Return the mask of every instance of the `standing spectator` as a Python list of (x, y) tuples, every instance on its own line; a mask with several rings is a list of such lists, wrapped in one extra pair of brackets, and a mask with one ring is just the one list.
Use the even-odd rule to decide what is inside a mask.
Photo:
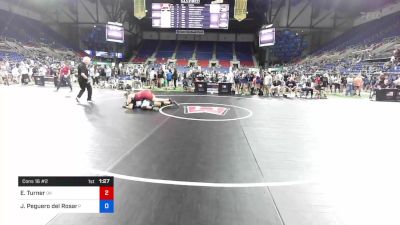
[(27, 66), (24, 62), (21, 62), (20, 66), (19, 70), (20, 68), (21, 78), (21, 84), (26, 85), (29, 83), (29, 77), (28, 73), (29, 73)]
[(149, 73), (149, 77), (151, 84), (151, 88), (155, 86), (157, 86), (157, 74), (155, 70), (154, 69), (153, 67)]
[(358, 96), (360, 96), (361, 91), (363, 83), (363, 80), (361, 74), (359, 74), (356, 78), (355, 77), (353, 81), (354, 85), (355, 92), (356, 96), (358, 91)]
[(18, 68), (18, 65), (14, 65), (12, 68), (11, 72), (13, 79), (14, 82), (19, 83), (20, 79), (21, 75), (20, 77), (20, 72)]
[(0, 75), (5, 85), (9, 86), (8, 75), (8, 73), (6, 65), (4, 62), (0, 62)]
[(341, 79), (342, 90), (346, 90), (347, 82), (347, 78), (344, 76), (342, 76)]
[(264, 78), (264, 83), (263, 81), (264, 85), (263, 85), (264, 87), (264, 95), (266, 96), (270, 96), (271, 92), (272, 82), (272, 78), (271, 74), (267, 72), (266, 76)]
[(96, 87), (100, 86), (99, 85), (99, 80), (100, 76), (99, 67), (98, 69), (97, 65), (94, 66), (93, 81), (93, 85)]
[(354, 80), (352, 75), (349, 75), (347, 79), (346, 80), (346, 89), (345, 96), (349, 96), (348, 95), (352, 96), (353, 94), (353, 87), (354, 89), (353, 82)]
[(139, 68), (138, 71), (139, 69), (140, 79), (142, 84), (145, 85), (147, 81), (146, 72), (147, 71), (143, 68)]
[(85, 91), (85, 89), (87, 89), (88, 95), (87, 100), (88, 102), (92, 102), (92, 86), (91, 86), (89, 73), (87, 67), (90, 64), (91, 60), (89, 57), (84, 57), (81, 64), (78, 67), (78, 81), (80, 88), (81, 89), (76, 98), (76, 100), (79, 104), (81, 97)]
[(56, 91), (58, 91), (61, 86), (61, 85), (64, 81), (66, 85), (70, 88), (70, 92), (72, 92), (72, 87), (70, 79), (71, 71), (69, 66), (67, 62), (64, 62), (61, 67), (59, 73), (59, 80)]
[(157, 74), (157, 78), (158, 88), (161, 88), (163, 86), (164, 80), (164, 71), (160, 68), (159, 67)]
[(169, 88), (170, 84), (171, 81), (173, 77), (173, 73), (172, 73), (171, 69), (169, 69), (166, 75), (167, 84), (167, 88)]
[(174, 88), (175, 90), (177, 86), (177, 84), (176, 83), (178, 79), (178, 73), (176, 68), (174, 68), (173, 76)]
[(110, 66), (106, 66), (105, 71), (106, 77), (106, 81), (109, 81), (112, 75), (112, 71)]

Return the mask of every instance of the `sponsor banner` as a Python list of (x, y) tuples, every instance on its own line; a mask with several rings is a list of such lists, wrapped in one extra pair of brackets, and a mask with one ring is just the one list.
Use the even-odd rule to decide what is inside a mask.
[(191, 105), (189, 106), (184, 106), (184, 113), (187, 114), (194, 114), (205, 113), (214, 115), (223, 116), (229, 111), (229, 108), (224, 107), (206, 106), (201, 106)]

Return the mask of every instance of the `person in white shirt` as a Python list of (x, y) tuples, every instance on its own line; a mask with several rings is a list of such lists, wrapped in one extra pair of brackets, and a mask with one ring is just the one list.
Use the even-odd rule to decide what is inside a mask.
[(42, 65), (39, 70), (40, 77), (41, 76), (46, 76), (47, 73), (47, 69), (45, 65)]
[(264, 78), (263, 84), (264, 92), (264, 96), (270, 96), (271, 92), (272, 80), (273, 79), (271, 74), (269, 73), (268, 72)]
[(399, 75), (396, 80), (393, 81), (393, 83), (397, 89), (400, 89), (400, 75)]
[(150, 78), (149, 76), (149, 80), (153, 81), (151, 82), (151, 86), (155, 85), (154, 86), (158, 85), (157, 84), (157, 82), (156, 71), (153, 69), (155, 68), (152, 68), (149, 74)]
[(32, 63), (29, 67), (28, 65), (28, 76), (30, 81), (32, 81), (33, 71), (33, 65)]
[(227, 76), (227, 82), (230, 83), (234, 83), (234, 77), (233, 72), (229, 72)]
[(108, 66), (106, 66), (105, 71), (106, 75), (106, 79), (108, 82), (111, 77), (112, 73), (112, 72), (111, 68)]
[(352, 96), (353, 94), (353, 82), (354, 80), (352, 75), (350, 75), (346, 80), (347, 84), (346, 82), (346, 89), (345, 96), (349, 96), (348, 95)]
[(7, 66), (6, 68), (6, 63), (2, 62), (0, 64), (0, 77), (1, 77), (4, 84), (8, 86), (9, 86), (8, 75)]
[(16, 83), (19, 83), (21, 77), (20, 74), (18, 67), (16, 65), (14, 66), (13, 67), (11, 71), (13, 77), (13, 81)]
[(21, 84), (27, 85), (29, 81), (29, 77), (28, 74), (29, 72), (27, 67), (22, 61), (20, 66), (19, 70), (20, 68), (21, 78)]

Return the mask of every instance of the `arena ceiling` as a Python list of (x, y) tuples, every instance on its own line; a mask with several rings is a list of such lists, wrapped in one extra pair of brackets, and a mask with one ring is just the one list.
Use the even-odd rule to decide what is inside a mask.
[[(382, 7), (390, 3), (399, 2), (399, 0), (248, 0), (249, 19), (258, 19), (264, 17), (268, 9), (275, 9), (286, 6), (289, 2), (293, 5), (299, 4), (302, 2), (309, 2), (316, 7), (323, 9), (332, 9), (355, 16), (362, 12), (374, 10)], [(116, 2), (121, 1), (124, 5), (133, 7), (132, 0), (0, 0), (1, 1), (9, 2), (20, 6), (21, 7), (28, 8), (34, 11), (42, 13), (60, 6), (60, 5), (72, 9), (75, 4), (74, 2), (83, 1), (93, 2), (100, 1), (102, 4), (111, 5)], [(149, 8), (152, 2), (163, 2), (180, 3), (180, 0), (146, 0), (147, 8)], [(229, 3), (233, 8), (234, 4), (234, 0), (224, 0), (224, 3)], [(201, 0), (202, 3), (208, 3), (212, 0)]]

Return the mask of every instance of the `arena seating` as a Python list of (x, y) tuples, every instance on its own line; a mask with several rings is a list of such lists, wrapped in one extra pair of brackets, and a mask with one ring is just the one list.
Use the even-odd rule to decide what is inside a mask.
[[(237, 60), (241, 62), (240, 65), (244, 67), (254, 67), (252, 43), (239, 43), (225, 42), (204, 42), (182, 41), (179, 42), (175, 41), (166, 41), (144, 40), (141, 44), (135, 57), (130, 61), (136, 63), (143, 63), (154, 55), (156, 59), (156, 63), (164, 63), (168, 61), (168, 59), (176, 59), (177, 66), (181, 66), (183, 67), (188, 65), (188, 60), (193, 59), (197, 60), (198, 65), (204, 68), (209, 67), (209, 61), (213, 59), (214, 49), (215, 47), (216, 54), (216, 58), (219, 62), (219, 66), (225, 69), (230, 67), (230, 61), (234, 59), (235, 53)], [(235, 47), (235, 51), (233, 51), (233, 47)]]
[(199, 60), (207, 60), (207, 66), (208, 64), (208, 60), (212, 59), (213, 56), (214, 44), (213, 42), (198, 42), (197, 47), (196, 54), (196, 58)]
[(191, 59), (193, 55), (195, 48), (195, 42), (192, 42), (186, 41), (184, 42), (180, 42), (179, 46), (177, 50), (176, 57), (176, 59)]
[[(233, 58), (233, 50), (232, 43), (230, 42), (217, 42), (216, 45), (216, 58), (221, 61), (222, 60), (232, 60)], [(221, 65), (221, 62), (220, 63)]]
[(336, 50), (343, 50), (348, 47), (351, 46), (363, 44), (364, 45), (369, 45), (380, 42), (386, 38), (388, 38), (400, 35), (400, 13), (396, 13), (377, 20), (372, 21), (355, 27), (336, 38), (326, 45), (314, 52), (314, 54), (320, 54), (327, 51)]
[(177, 59), (176, 64), (178, 66), (188, 66), (188, 60), (186, 59)]
[(243, 67), (254, 67), (255, 66), (253, 61), (245, 60), (243, 61), (242, 59), (240, 62), (240, 66)]
[(199, 66), (203, 67), (201, 68), (205, 68), (209, 67), (209, 60), (203, 59), (199, 59), (197, 62)]
[[(39, 42), (47, 44), (58, 48), (65, 47), (75, 49), (67, 40), (47, 26), (39, 21), (35, 20), (15, 14), (8, 12), (10, 11), (0, 10), (0, 26), (2, 29), (2, 36), (13, 38), (23, 43), (34, 42)], [(9, 18), (12, 18), (11, 22)], [(8, 21), (11, 24), (7, 24)]]
[(159, 45), (159, 48), (157, 54), (156, 52), (156, 57), (158, 62), (166, 61), (173, 56), (173, 55), (175, 51), (177, 42), (175, 41), (161, 41)]
[(243, 67), (254, 67), (253, 55), (252, 48), (252, 44), (247, 42), (237, 42), (239, 43), (235, 43), (235, 47), (236, 57), (239, 62), (240, 60), (240, 65)]
[(25, 56), (22, 55), (14, 52), (10, 52), (0, 51), (0, 59), (2, 60), (17, 61), (17, 62), (25, 60)]
[(229, 68), (230, 66), (230, 61), (228, 60), (219, 60), (219, 66), (225, 68)]
[(276, 34), (276, 40), (275, 44), (272, 48), (272, 55), (277, 58), (286, 62), (288, 62), (300, 56), (305, 48), (307, 48), (307, 42), (303, 40), (301, 36), (297, 33), (287, 30), (283, 30), (285, 31), (277, 31)]
[(197, 47), (197, 52), (210, 52), (212, 53), (214, 49), (214, 43), (212, 42), (198, 42)]
[(158, 43), (158, 41), (150, 40), (144, 40), (139, 48), (138, 52), (136, 56), (132, 61), (132, 62), (137, 63), (142, 63), (144, 62), (153, 55), (157, 47)]

